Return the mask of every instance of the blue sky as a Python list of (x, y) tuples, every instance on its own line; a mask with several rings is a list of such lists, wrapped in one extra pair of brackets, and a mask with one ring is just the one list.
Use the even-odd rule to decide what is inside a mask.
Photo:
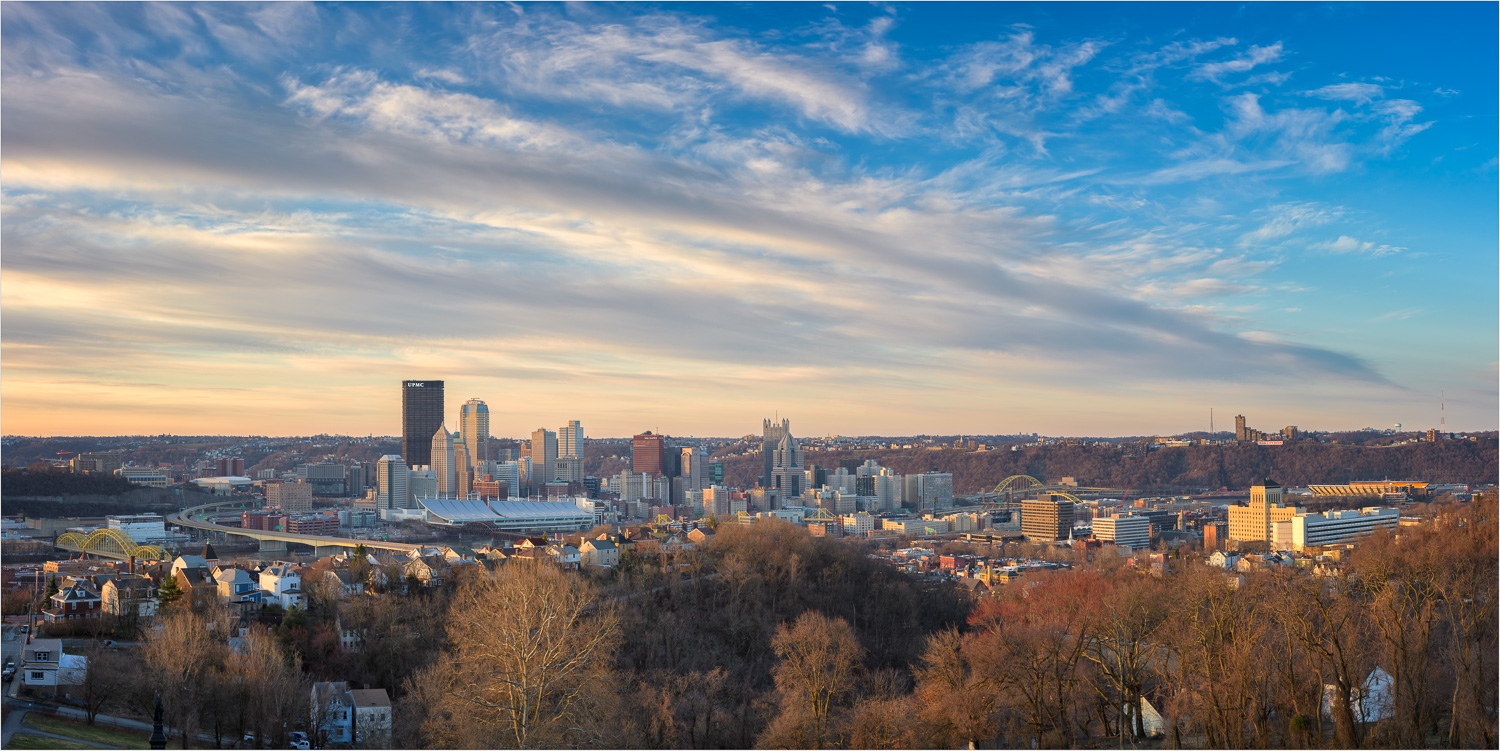
[(1496, 6), (1492, 4), (1042, 4), (104, 5), (7, 3), (0, 7), (3, 223), (0, 251), (0, 417), (8, 434), (397, 432), (400, 379), (446, 379), (453, 408), (472, 395), (490, 402), (497, 436), (580, 418), (591, 435), (747, 433), (774, 410), (792, 417), (799, 433), (1169, 433), (1229, 425), (1240, 411), (1258, 428), (1435, 427), (1443, 392), (1451, 430), (1497, 427)]

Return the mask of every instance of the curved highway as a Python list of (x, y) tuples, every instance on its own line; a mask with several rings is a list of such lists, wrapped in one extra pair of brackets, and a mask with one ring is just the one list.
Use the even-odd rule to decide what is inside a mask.
[(209, 509), (230, 505), (241, 506), (245, 502), (237, 500), (200, 505), (167, 515), (168, 522), (190, 528), (248, 537), (262, 541), (294, 542), (316, 547), (354, 547), (363, 546), (369, 549), (379, 549), (405, 552), (419, 550), (422, 546), (415, 544), (291, 533), (222, 526), (196, 517)]

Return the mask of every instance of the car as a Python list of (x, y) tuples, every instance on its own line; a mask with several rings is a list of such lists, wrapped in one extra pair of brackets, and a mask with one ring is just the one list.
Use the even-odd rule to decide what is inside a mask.
[(19, 629), (19, 633), (30, 633), (30, 625), (22, 625)]
[(305, 733), (299, 731), (295, 731), (290, 734), (289, 738), (290, 748), (295, 749), (306, 750), (311, 748), (310, 740)]

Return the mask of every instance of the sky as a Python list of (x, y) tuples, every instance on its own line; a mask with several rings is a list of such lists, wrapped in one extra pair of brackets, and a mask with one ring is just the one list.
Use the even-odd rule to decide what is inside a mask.
[(402, 379), (445, 380), (450, 430), (466, 398), (485, 399), (497, 437), (580, 419), (588, 435), (745, 435), (779, 414), (801, 435), (953, 434), (1166, 435), (1232, 426), (1237, 412), (1262, 431), (1437, 427), (1460, 431), (1497, 428), (1497, 5), (1493, 3), (371, 4), (94, 4), (4, 2), (0, 14), (0, 428), (8, 435), (399, 433)]

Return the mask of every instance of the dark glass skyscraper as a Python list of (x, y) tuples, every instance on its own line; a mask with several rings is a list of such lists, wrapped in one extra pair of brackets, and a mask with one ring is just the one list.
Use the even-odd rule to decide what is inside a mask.
[(413, 381), (402, 381), (402, 407), (403, 423), (401, 456), (407, 466), (431, 465), (431, 446), (434, 435), (443, 424), (444, 406), (444, 381)]

